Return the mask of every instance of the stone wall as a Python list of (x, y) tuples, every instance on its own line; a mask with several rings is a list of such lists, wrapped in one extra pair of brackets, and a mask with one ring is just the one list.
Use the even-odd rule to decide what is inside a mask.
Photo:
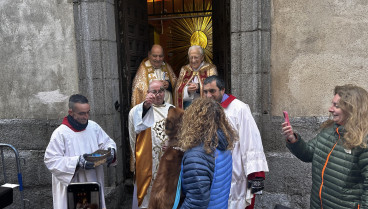
[(40, 1), (3, 0), (0, 4), (1, 23), (0, 26), (0, 60), (2, 76), (0, 78), (0, 110), (0, 119), (11, 119), (15, 118), (22, 119), (43, 118), (54, 119), (60, 118), (64, 114), (65, 102), (70, 94), (78, 90), (78, 78), (74, 30), (73, 11), (72, 5), (65, 2), (44, 0)]
[(291, 1), (281, 1), (273, 0), (272, 5), (272, 39), (271, 43), (272, 77), (272, 111), (274, 115), (281, 115), (283, 109), (287, 109), (291, 116), (327, 116), (333, 95), (333, 90), (336, 85), (352, 83), (367, 89), (368, 85), (366, 78), (368, 74), (368, 54), (365, 44), (368, 40), (368, 18), (366, 14), (368, 7), (368, 1), (336, 1), (332, 0), (322, 1), (315, 0), (306, 2), (301, 0)]
[(117, 208), (125, 199), (124, 174), (124, 167), (122, 141), (122, 128), (124, 124), (120, 117), (119, 109), (115, 109), (115, 103), (120, 103), (120, 94), (118, 61), (115, 22), (115, 9), (114, 0), (81, 0), (74, 4), (74, 16), (76, 28), (76, 35), (79, 76), (79, 88), (81, 92), (89, 98), (91, 106), (91, 117), (115, 140), (118, 149), (117, 152), (118, 165), (116, 167), (105, 169), (105, 189), (107, 190), (106, 199), (107, 208)]
[(280, 204), (294, 208), (309, 208), (309, 199), (311, 184), (311, 165), (295, 158), (287, 149), (281, 132), (282, 110), (288, 110), (291, 118), (291, 122), (295, 130), (308, 140), (314, 137), (318, 132), (319, 125), (327, 119), (328, 111), (333, 95), (334, 86), (349, 83), (356, 84), (368, 89), (366, 81), (368, 55), (364, 43), (368, 41), (368, 23), (366, 14), (368, 3), (364, 1), (293, 1), (283, 1), (273, 0), (269, 1), (231, 0), (231, 63), (232, 93), (244, 102), (249, 104), (261, 131), (264, 147), (270, 170), (266, 175), (266, 187), (263, 195), (257, 197), (256, 208), (274, 208), (275, 204)]
[[(115, 33), (114, 1), (94, 1), (48, 0), (31, 1), (15, 0), (1, 0), (0, 5), (0, 63), (2, 70), (0, 81), (0, 143), (12, 144), (18, 151), (20, 156), (24, 187), (24, 198), (30, 200), (26, 202), (27, 208), (52, 208), (51, 175), (43, 163), (44, 152), (53, 131), (61, 123), (62, 119), (67, 113), (67, 102), (70, 95), (76, 93), (82, 93), (89, 99), (91, 107), (91, 119), (97, 122), (116, 142), (118, 146), (118, 160), (121, 159), (121, 131), (120, 114), (115, 109), (115, 102), (120, 100), (116, 42)], [(116, 168), (105, 169), (105, 177), (108, 208), (116, 208), (122, 200), (123, 187), (121, 187), (123, 168), (121, 160)], [(14, 156), (11, 151), (4, 150), (5, 162), (8, 175), (8, 182), (17, 183), (17, 172)], [(8, 208), (20, 208), (20, 201), (19, 192), (14, 190), (14, 204)], [(2, 184), (3, 178), (1, 174), (0, 179)]]
[[(0, 133), (0, 142), (13, 145), (18, 151), (20, 156), (24, 187), (24, 197), (29, 200), (27, 204), (28, 208), (52, 208), (51, 175), (43, 163), (44, 151), (49, 141), (52, 131), (59, 125), (67, 110), (67, 99), (70, 94), (78, 92), (78, 77), (73, 12), (73, 5), (64, 1), (55, 1), (41, 0), (37, 1), (9, 0), (2, 0), (0, 4), (0, 63), (2, 76), (0, 78)], [(9, 183), (17, 183), (17, 173), (14, 153), (4, 148), (5, 162)], [(9, 208), (20, 208), (21, 201), (18, 190), (14, 190), (14, 204)], [(2, 174), (0, 178), (3, 184)]]
[[(282, 110), (288, 110), (295, 129), (306, 139), (312, 138), (318, 131), (318, 126), (328, 117), (327, 109), (330, 104), (333, 86), (340, 84), (354, 83), (367, 88), (367, 84), (364, 79), (367, 73), (367, 51), (364, 44), (368, 40), (367, 2), (363, 0), (355, 1), (292, 1), (230, 0), (231, 20), (231, 88), (233, 94), (249, 105), (261, 131), (265, 153), (269, 164), (270, 172), (266, 174), (266, 188), (262, 196), (257, 197), (256, 208), (273, 208), (277, 203), (296, 208), (309, 208), (309, 199), (311, 180), (310, 164), (299, 162), (286, 148), (281, 134)], [(122, 128), (124, 124), (114, 106), (116, 101), (120, 101), (114, 6), (114, 0), (59, 0), (45, 1), (1, 0), (0, 5), (0, 63), (2, 70), (0, 81), (0, 142), (14, 145), (20, 153), (24, 184), (25, 198), (29, 200), (29, 208), (52, 208), (51, 175), (43, 163), (43, 154), (53, 130), (59, 125), (67, 110), (67, 99), (70, 94), (79, 92), (86, 95), (91, 102), (91, 119), (97, 121), (118, 144), (118, 159), (122, 159)], [(118, 168), (107, 168), (106, 175), (107, 200), (109, 208), (116, 208), (124, 201), (131, 197), (124, 188), (123, 169), (126, 162), (120, 161)], [(7, 170), (13, 176), (9, 179), (16, 184), (14, 158), (10, 151), (5, 151)], [(18, 203), (10, 208), (20, 208)], [(15, 199), (20, 195), (15, 191)]]
[[(350, 83), (358, 85), (368, 90), (366, 79), (368, 72), (368, 55), (365, 44), (368, 40), (368, 17), (366, 13), (368, 6), (368, 1), (315, 1), (283, 1), (273, 0), (271, 8), (271, 88), (270, 95), (272, 103), (271, 108), (271, 124), (266, 126), (264, 134), (271, 168), (268, 182), (273, 186), (268, 190), (271, 194), (278, 191), (283, 192), (286, 201), (285, 203), (293, 208), (309, 208), (309, 197), (311, 185), (311, 172), (309, 163), (304, 163), (292, 156), (283, 158), (278, 155), (289, 155), (289, 151), (284, 148), (284, 143), (280, 131), (280, 123), (274, 123), (275, 118), (282, 115), (282, 110), (288, 110), (295, 130), (301, 134), (304, 139), (310, 140), (318, 132), (318, 128), (322, 121), (326, 120), (333, 96), (333, 90), (336, 85), (342, 85)], [(276, 146), (279, 142), (283, 147)], [(276, 127), (274, 131), (269, 127)]]

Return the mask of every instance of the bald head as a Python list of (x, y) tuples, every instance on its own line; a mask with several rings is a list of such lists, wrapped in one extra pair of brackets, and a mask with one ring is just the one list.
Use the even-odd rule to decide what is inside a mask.
[(148, 93), (154, 95), (154, 99), (153, 103), (157, 105), (163, 104), (165, 95), (165, 90), (163, 86), (163, 82), (158, 80), (153, 80), (149, 85)]
[(161, 45), (156, 44), (154, 45), (153, 45), (150, 51), (150, 52), (155, 51), (159, 51), (163, 53), (163, 49)]
[(153, 88), (154, 87), (158, 86), (156, 87), (160, 88), (165, 88), (163, 86), (163, 82), (159, 80), (152, 80), (149, 85), (149, 89), (147, 90), (151, 91)]
[(153, 45), (151, 49), (148, 54), (148, 57), (152, 66), (155, 68), (161, 68), (162, 65), (164, 60), (164, 55), (163, 48), (159, 45)]

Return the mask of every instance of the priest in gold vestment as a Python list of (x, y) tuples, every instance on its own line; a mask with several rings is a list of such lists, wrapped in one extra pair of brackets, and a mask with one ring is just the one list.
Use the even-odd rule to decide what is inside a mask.
[(165, 90), (161, 81), (154, 80), (149, 84), (149, 88), (145, 96), (145, 101), (133, 107), (129, 114), (129, 130), (130, 146), (132, 155), (131, 167), (131, 171), (135, 173), (135, 177), (133, 199), (132, 209), (147, 208), (148, 206), (150, 194), (154, 179), (155, 179), (160, 159), (163, 153), (162, 147), (165, 146), (167, 139), (165, 132), (165, 122), (169, 109), (172, 105), (164, 101), (165, 94)]
[(175, 90), (174, 99), (174, 106), (185, 109), (191, 104), (193, 100), (199, 97), (203, 97), (203, 81), (208, 77), (212, 75), (217, 75), (217, 70), (215, 65), (208, 63), (204, 61), (204, 52), (201, 46), (193, 45), (188, 50), (189, 64), (182, 67), (180, 73)]
[(151, 49), (148, 53), (148, 58), (144, 59), (141, 63), (133, 81), (132, 87), (131, 108), (138, 104), (144, 101), (146, 92), (147, 92), (149, 83), (153, 80), (160, 80), (164, 83), (165, 93), (165, 102), (173, 104), (173, 97), (172, 93), (175, 87), (176, 82), (177, 78), (170, 65), (164, 62), (164, 55), (163, 48), (159, 45), (153, 45)]

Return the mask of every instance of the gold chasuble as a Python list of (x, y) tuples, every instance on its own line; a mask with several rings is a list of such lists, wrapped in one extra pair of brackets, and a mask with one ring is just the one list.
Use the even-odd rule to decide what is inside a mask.
[[(166, 80), (171, 82), (173, 92), (176, 84), (177, 78), (170, 65), (164, 62), (161, 68), (155, 69), (151, 64), (148, 58), (145, 58), (141, 63), (137, 71), (133, 81), (132, 87), (131, 108), (138, 104), (144, 101), (146, 96), (149, 84), (153, 80)], [(165, 102), (170, 103), (168, 104), (173, 104), (173, 97), (172, 92), (165, 90)]]
[(211, 64), (203, 61), (203, 65), (201, 65), (200, 69), (196, 71), (193, 70), (189, 64), (182, 67), (180, 73), (175, 90), (174, 99), (174, 104), (176, 107), (183, 108), (184, 96), (184, 90), (188, 83), (192, 82), (193, 80), (197, 80), (199, 84), (200, 88), (200, 97), (203, 97), (203, 81), (208, 77), (212, 75), (217, 75), (216, 65)]
[(165, 144), (167, 140), (167, 137), (165, 133), (165, 123), (168, 111), (168, 109), (173, 105), (166, 103), (157, 106), (153, 104), (143, 117), (143, 103), (140, 103), (131, 109), (129, 113), (129, 133), (131, 156), (131, 169), (135, 174), (135, 187), (138, 194), (133, 196), (133, 203), (136, 199), (140, 208), (147, 208), (153, 183), (155, 179), (159, 165), (159, 161), (163, 153), (162, 148)]
[(137, 137), (136, 142), (136, 150), (135, 154), (136, 162), (136, 171), (135, 175), (137, 187), (137, 191), (138, 205), (141, 205), (144, 197), (146, 194), (152, 178), (152, 149), (151, 132), (151, 128), (148, 128), (140, 133)]

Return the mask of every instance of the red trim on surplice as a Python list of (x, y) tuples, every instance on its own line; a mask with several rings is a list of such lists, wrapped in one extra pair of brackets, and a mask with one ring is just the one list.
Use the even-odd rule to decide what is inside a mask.
[(228, 94), (229, 97), (224, 101), (221, 103), (221, 105), (223, 108), (227, 108), (230, 103), (234, 100), (236, 99), (236, 97), (230, 94)]

